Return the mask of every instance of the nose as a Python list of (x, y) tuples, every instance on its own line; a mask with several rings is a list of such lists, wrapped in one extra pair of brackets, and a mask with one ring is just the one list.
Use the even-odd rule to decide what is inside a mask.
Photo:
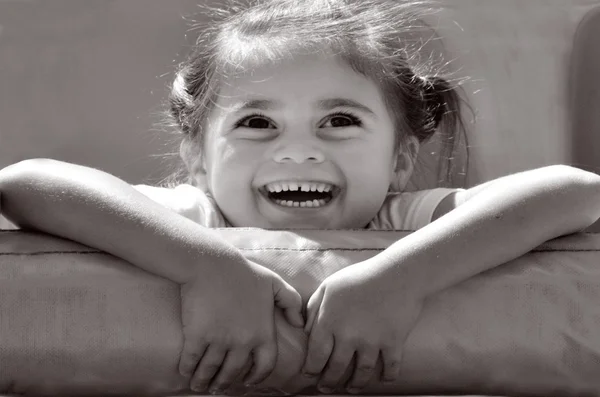
[(324, 156), (323, 152), (314, 146), (300, 143), (292, 143), (284, 146), (278, 149), (274, 156), (274, 160), (279, 163), (292, 162), (299, 164), (306, 162), (317, 163), (322, 163), (324, 160)]

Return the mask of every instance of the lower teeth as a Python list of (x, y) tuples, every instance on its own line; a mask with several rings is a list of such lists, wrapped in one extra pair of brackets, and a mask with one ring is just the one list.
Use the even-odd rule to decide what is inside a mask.
[(322, 206), (326, 204), (326, 200), (320, 199), (322, 200), (316, 200), (299, 202), (295, 201), (287, 200), (275, 200), (275, 202), (279, 205), (289, 207), (307, 207), (311, 208), (318, 207)]

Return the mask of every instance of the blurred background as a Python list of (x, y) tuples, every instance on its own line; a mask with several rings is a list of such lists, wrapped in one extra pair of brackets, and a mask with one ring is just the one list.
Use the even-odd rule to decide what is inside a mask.
[[(178, 148), (170, 143), (171, 136), (157, 127), (175, 69), (196, 39), (189, 20), (197, 17), (199, 0), (0, 0), (0, 168), (27, 158), (48, 157), (99, 168), (132, 183), (155, 183), (169, 172), (167, 154)], [(470, 150), (470, 161), (467, 185), (471, 186), (502, 175), (551, 164), (565, 163), (600, 171), (600, 43), (600, 0), (446, 0), (440, 2), (445, 9), (427, 21), (442, 37), (457, 78), (467, 78), (462, 87), (475, 112), (475, 121), (468, 113)]]

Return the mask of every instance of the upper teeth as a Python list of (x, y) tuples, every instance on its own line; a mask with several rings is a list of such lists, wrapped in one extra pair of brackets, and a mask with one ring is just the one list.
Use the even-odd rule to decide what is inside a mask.
[(296, 191), (300, 190), (306, 192), (311, 191), (328, 192), (333, 189), (333, 185), (325, 183), (299, 182), (274, 182), (266, 185), (266, 189), (270, 192), (292, 191)]

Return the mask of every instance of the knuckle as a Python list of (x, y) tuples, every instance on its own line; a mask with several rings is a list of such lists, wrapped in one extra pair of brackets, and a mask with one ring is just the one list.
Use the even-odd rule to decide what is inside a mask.
[(197, 351), (201, 349), (206, 343), (207, 342), (205, 337), (204, 336), (197, 336), (197, 334), (192, 335), (194, 336), (189, 335), (185, 335), (184, 346), (185, 350), (190, 351)]
[(265, 366), (263, 372), (263, 374), (265, 378), (269, 376), (276, 370), (276, 366), (275, 361), (269, 361)]
[(401, 366), (402, 366), (402, 360), (398, 358), (394, 357), (391, 357), (387, 356), (389, 357), (384, 357), (383, 361), (383, 365), (386, 370), (397, 371), (399, 371)]
[(277, 355), (277, 346), (276, 342), (271, 341), (267, 341), (260, 344), (259, 350), (266, 356), (269, 362), (275, 360)]
[(332, 343), (324, 338), (313, 338), (309, 343), (308, 349), (311, 356), (317, 358), (324, 358), (324, 357), (328, 358), (328, 355), (331, 350), (330, 348)]
[(208, 332), (202, 336), (203, 341), (206, 345), (210, 345), (221, 344), (226, 340), (226, 338), (225, 334), (208, 333)]
[(364, 374), (370, 374), (374, 372), (374, 366), (373, 366), (369, 364), (362, 364), (356, 367), (357, 371), (358, 371)]
[(263, 376), (267, 376), (275, 369), (276, 363), (276, 357), (271, 354), (267, 355), (263, 355), (261, 360), (258, 363), (255, 359), (255, 367), (257, 375)]
[(210, 377), (219, 370), (220, 366), (219, 364), (212, 362), (204, 364), (203, 363), (199, 376), (202, 377), (205, 375), (209, 377)]
[(185, 364), (190, 365), (198, 362), (202, 358), (201, 354), (197, 351), (189, 351), (184, 353), (184, 356)]
[(262, 369), (256, 370), (256, 371), (252, 377), (252, 383), (256, 383), (255, 384), (263, 382), (264, 380), (268, 378), (272, 371), (272, 369), (264, 368)]
[(391, 360), (387, 366), (392, 369), (399, 369), (401, 365), (401, 361), (397, 360)]
[(248, 336), (244, 338), (243, 342), (246, 346), (251, 347), (258, 346), (272, 348), (272, 346), (276, 345), (271, 339), (266, 336), (266, 334), (254, 334)]
[(236, 375), (235, 371), (229, 371), (225, 373), (221, 373), (217, 382), (219, 386), (228, 385), (232, 383), (235, 379)]
[(347, 363), (345, 363), (339, 359), (333, 359), (328, 365), (328, 372), (330, 372), (334, 374), (337, 374), (345, 370)]
[(239, 345), (246, 346), (260, 343), (265, 338), (263, 333), (256, 332), (252, 332), (248, 330), (241, 330), (236, 333), (234, 340)]
[(274, 357), (268, 357), (264, 365), (264, 370), (263, 372), (265, 377), (271, 374), (274, 370), (276, 366), (276, 358)]
[(354, 331), (345, 330), (336, 334), (336, 342), (340, 343), (344, 345), (348, 345), (357, 346), (363, 344), (363, 340), (364, 338)]
[(313, 351), (309, 356), (309, 358), (310, 362), (316, 365), (320, 364), (324, 365), (327, 361), (328, 357), (327, 356), (324, 352), (320, 351)]

